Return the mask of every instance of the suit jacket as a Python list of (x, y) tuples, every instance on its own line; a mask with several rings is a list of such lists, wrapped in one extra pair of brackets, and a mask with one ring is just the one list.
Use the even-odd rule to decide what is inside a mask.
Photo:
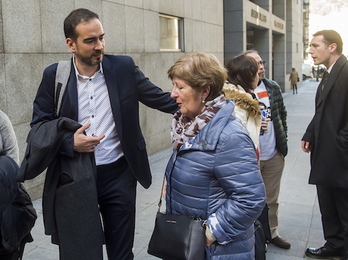
[(308, 127), (302, 139), (311, 143), (312, 147), (311, 156), (311, 168), (309, 182), (311, 184), (343, 188), (348, 188), (348, 96), (348, 62), (346, 57), (342, 55), (334, 65), (327, 81), (322, 90), (323, 81), (319, 84), (315, 100), (315, 114)]
[[(107, 87), (111, 104), (112, 111), (123, 151), (126, 159), (135, 177), (143, 187), (148, 188), (151, 183), (151, 175), (145, 141), (140, 128), (139, 117), (139, 101), (149, 107), (154, 108), (167, 113), (175, 113), (178, 107), (174, 99), (170, 98), (170, 93), (166, 93), (149, 81), (135, 64), (131, 57), (127, 56), (121, 56), (105, 55), (102, 64)], [(54, 64), (45, 69), (41, 83), (34, 101), (34, 108), (32, 125), (44, 120), (55, 120), (54, 89), (55, 76), (58, 64)], [(74, 70), (73, 63), (71, 63), (71, 72), (61, 106), (60, 116), (78, 120), (78, 101), (76, 75)], [(71, 157), (74, 157), (73, 144), (73, 136), (70, 136), (64, 143), (61, 149), (61, 153)]]

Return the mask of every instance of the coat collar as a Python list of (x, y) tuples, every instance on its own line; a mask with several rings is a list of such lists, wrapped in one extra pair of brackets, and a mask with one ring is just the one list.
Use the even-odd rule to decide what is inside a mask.
[(252, 118), (259, 118), (260, 116), (260, 106), (258, 100), (252, 98), (251, 94), (247, 93), (242, 87), (233, 85), (233, 84), (228, 83), (230, 84), (225, 84), (224, 89), (223, 89), (226, 99), (230, 99), (234, 100), (236, 106), (238, 106), (248, 112)]
[(217, 144), (219, 140), (221, 133), (228, 122), (235, 115), (232, 115), (235, 107), (233, 100), (227, 100), (227, 104), (218, 111), (218, 112), (212, 119), (197, 135), (181, 146), (180, 151), (188, 150), (195, 149), (193, 150), (210, 151), (215, 150)]
[(316, 91), (321, 91), (321, 92), (316, 103), (316, 107), (317, 107), (321, 104), (328, 94), (336, 81), (336, 80), (338, 77), (344, 64), (347, 62), (347, 58), (343, 55), (341, 55), (332, 68), (326, 83), (323, 90), (319, 89)]

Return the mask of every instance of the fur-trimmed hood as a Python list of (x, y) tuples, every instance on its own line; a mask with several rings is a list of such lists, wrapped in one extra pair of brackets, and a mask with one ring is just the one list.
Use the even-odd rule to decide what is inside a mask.
[(223, 91), (225, 95), (226, 99), (231, 99), (235, 101), (236, 106), (238, 106), (243, 109), (247, 110), (249, 112), (249, 116), (256, 118), (259, 118), (261, 114), (260, 113), (260, 108), (258, 100), (254, 100), (251, 95), (246, 92), (245, 91), (242, 87), (233, 85), (234, 84), (226, 83), (223, 88)]
[(223, 91), (225, 95), (226, 99), (234, 100), (236, 106), (234, 112), (235, 116), (242, 121), (243, 124), (247, 129), (254, 143), (257, 152), (259, 147), (259, 142), (261, 123), (261, 117), (260, 108), (258, 100), (254, 100), (251, 95), (244, 90), (241, 86), (237, 86), (229, 83), (226, 83), (223, 88)]

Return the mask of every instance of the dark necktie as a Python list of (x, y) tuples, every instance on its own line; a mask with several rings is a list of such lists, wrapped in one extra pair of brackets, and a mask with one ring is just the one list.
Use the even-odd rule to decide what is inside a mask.
[(329, 74), (326, 70), (323, 76), (323, 78), (321, 84), (322, 89), (323, 91), (324, 87), (326, 84)]

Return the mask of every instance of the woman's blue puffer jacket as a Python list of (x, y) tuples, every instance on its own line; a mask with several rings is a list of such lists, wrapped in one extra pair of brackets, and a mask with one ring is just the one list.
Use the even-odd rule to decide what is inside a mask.
[(265, 191), (253, 143), (242, 123), (233, 116), (234, 105), (233, 101), (229, 101), (198, 134), (188, 142), (182, 145), (179, 151), (174, 150), (173, 154), (169, 161), (166, 170), (167, 190), (166, 197), (166, 213), (194, 216), (206, 220), (208, 226), (217, 240), (211, 247), (206, 247), (206, 259), (217, 260), (244, 260), (254, 259), (254, 241), (253, 224), (260, 214), (265, 204)]

